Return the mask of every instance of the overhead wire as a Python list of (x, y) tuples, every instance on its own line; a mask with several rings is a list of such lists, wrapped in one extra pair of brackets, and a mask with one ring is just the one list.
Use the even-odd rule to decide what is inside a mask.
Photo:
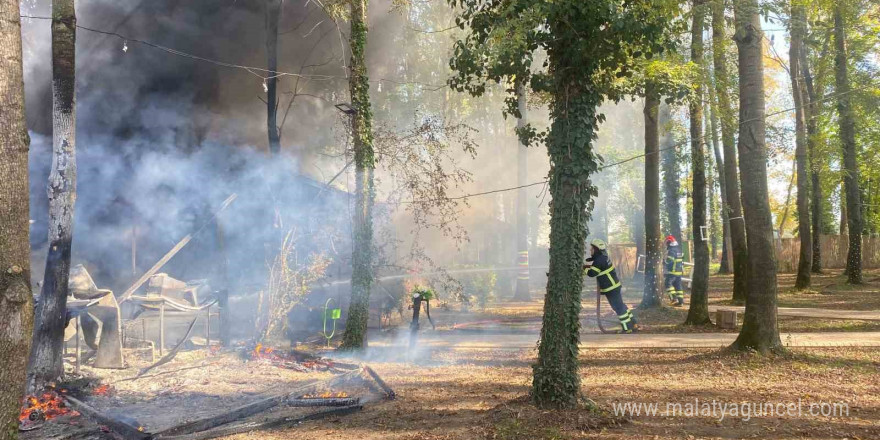
[[(416, 200), (408, 201), (402, 201), (401, 204), (413, 204), (430, 203), (440, 201), (462, 200), (472, 197), (487, 195), (522, 189), (538, 185), (549, 184), (550, 178), (535, 182), (511, 187), (445, 198)], [(675, 149), (689, 144), (694, 140), (688, 139), (688, 140), (675, 143), (659, 149), (655, 152), (639, 154), (625, 159), (598, 167), (597, 171), (601, 171), (627, 163), (647, 156), (653, 154), (658, 154), (662, 152)], [(880, 84), (869, 84), (864, 86), (852, 89), (846, 92), (829, 94), (820, 99), (814, 102), (822, 102), (871, 87), (875, 87), (880, 86)], [(740, 122), (738, 126), (753, 122), (796, 110), (795, 106), (777, 111), (767, 113), (762, 117), (758, 118), (754, 118)], [(706, 141), (710, 134), (708, 133), (698, 138), (702, 141)], [(811, 115), (816, 119), (821, 115)]]
[[(114, 31), (106, 31), (77, 24), (76, 28), (91, 32), (115, 37), (121, 39), (124, 43), (131, 42), (137, 43), (175, 55), (224, 67), (243, 70), (264, 80), (286, 76), (301, 78), (311, 80), (327, 80), (348, 79), (344, 76), (332, 75), (300, 74), (268, 69), (260, 67), (235, 64), (196, 55), (144, 40), (130, 37)], [(443, 200), (459, 200), (474, 197), (516, 190), (549, 183), (549, 178), (528, 184), (448, 198), (405, 201), (400, 203), (409, 204), (426, 203)], [(448, 87), (448, 83), (441, 85), (416, 82), (408, 82), (379, 78), (369, 82), (387, 82), (400, 85), (417, 85), (435, 88), (432, 90), (439, 90)], [(655, 152), (638, 155), (616, 162), (600, 166), (597, 171), (601, 171), (642, 158)], [(816, 102), (821, 102), (852, 92), (863, 90), (876, 84), (871, 84), (839, 94), (835, 93), (824, 97)], [(658, 153), (689, 144), (692, 140), (687, 140), (659, 149), (654, 153)], [(21, 18), (44, 20), (53, 20), (53, 17), (25, 15), (20, 15)], [(783, 113), (793, 111), (793, 107), (763, 115), (763, 119)], [(758, 118), (740, 122), (740, 125), (758, 120)], [(704, 134), (700, 139), (705, 141), (708, 135)], [(259, 73), (267, 74), (270, 76), (264, 76)]]
[[(127, 36), (114, 31), (107, 31), (77, 24), (76, 28), (95, 33), (115, 37), (123, 41), (126, 47), (128, 42), (137, 43), (178, 56), (223, 67), (243, 70), (259, 78), (264, 81), (270, 79), (288, 76), (292, 77), (318, 81), (339, 80), (348, 80), (347, 76), (315, 74), (303, 74), (267, 69), (262, 67), (243, 65), (222, 61), (193, 54), (145, 40)], [(419, 82), (408, 82), (384, 78), (370, 79), (374, 83), (385, 82), (400, 85), (415, 85), (424, 87), (428, 90), (435, 91), (448, 87), (448, 84), (434, 84)], [(53, 20), (53, 17), (42, 16), (20, 15), (21, 18), (44, 20)]]

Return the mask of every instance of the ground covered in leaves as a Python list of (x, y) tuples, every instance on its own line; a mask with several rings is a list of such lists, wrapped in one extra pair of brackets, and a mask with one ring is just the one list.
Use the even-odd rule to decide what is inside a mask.
[[(794, 350), (785, 356), (763, 357), (751, 354), (728, 354), (710, 350), (612, 350), (582, 352), (581, 379), (585, 401), (581, 408), (558, 412), (537, 410), (527, 401), (535, 350), (470, 350), (435, 352), (411, 363), (373, 363), (375, 368), (398, 392), (398, 400), (367, 405), (363, 412), (286, 429), (234, 436), (227, 439), (320, 439), (324, 438), (369, 439), (571, 439), (601, 438), (674, 439), (683, 438), (836, 438), (867, 439), (880, 438), (880, 349), (841, 348), (837, 349)], [(614, 414), (614, 405), (628, 403), (660, 404), (662, 412), (668, 403), (683, 405), (698, 402), (797, 404), (800, 400), (804, 414), (799, 416), (733, 417)], [(850, 415), (833, 417), (807, 415), (810, 403), (846, 403)]]

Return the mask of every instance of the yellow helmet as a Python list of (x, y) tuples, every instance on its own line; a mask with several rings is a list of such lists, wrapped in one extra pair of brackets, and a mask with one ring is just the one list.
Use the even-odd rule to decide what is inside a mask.
[(606, 244), (603, 240), (599, 239), (593, 239), (590, 243), (590, 245), (595, 247), (600, 250), (604, 250), (608, 249)]

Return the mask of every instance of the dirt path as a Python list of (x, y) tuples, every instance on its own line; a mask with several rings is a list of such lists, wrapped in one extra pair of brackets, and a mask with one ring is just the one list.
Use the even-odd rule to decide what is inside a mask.
[[(604, 334), (589, 333), (581, 335), (581, 349), (634, 349), (719, 348), (729, 346), (735, 339), (738, 333), (688, 333), (666, 334)], [(473, 349), (504, 350), (527, 350), (536, 348), (537, 335), (520, 333), (508, 334), (493, 333), (489, 334), (445, 332), (422, 332), (419, 337), (419, 346), (433, 351), (446, 349), (455, 351)], [(792, 347), (836, 347), (847, 346), (880, 347), (880, 332), (812, 332), (810, 333), (784, 333), (780, 335), (784, 345)], [(373, 338), (370, 344), (373, 349), (391, 352), (404, 350), (409, 342), (400, 338)]]
[[(780, 316), (801, 317), (829, 319), (852, 320), (880, 321), (880, 311), (840, 310), (837, 309), (779, 307), (776, 313)], [(746, 309), (741, 306), (709, 306), (709, 310), (712, 314), (717, 310), (735, 310), (741, 313)]]

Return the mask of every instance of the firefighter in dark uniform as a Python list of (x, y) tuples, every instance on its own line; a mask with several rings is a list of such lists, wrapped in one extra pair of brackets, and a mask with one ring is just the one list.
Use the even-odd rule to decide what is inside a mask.
[(664, 270), (665, 274), (664, 279), (664, 284), (668, 297), (674, 306), (684, 306), (684, 292), (682, 288), (683, 264), (683, 255), (679, 245), (674, 236), (670, 235), (665, 238), (667, 249), (667, 255), (665, 261)]
[(600, 293), (606, 296), (609, 303), (617, 315), (622, 329), (621, 333), (631, 333), (638, 330), (635, 318), (622, 299), (621, 284), (617, 273), (607, 253), (607, 247), (604, 241), (600, 239), (595, 239), (590, 242), (591, 248), (591, 257), (587, 259), (584, 267), (586, 275), (592, 278), (596, 278)]

